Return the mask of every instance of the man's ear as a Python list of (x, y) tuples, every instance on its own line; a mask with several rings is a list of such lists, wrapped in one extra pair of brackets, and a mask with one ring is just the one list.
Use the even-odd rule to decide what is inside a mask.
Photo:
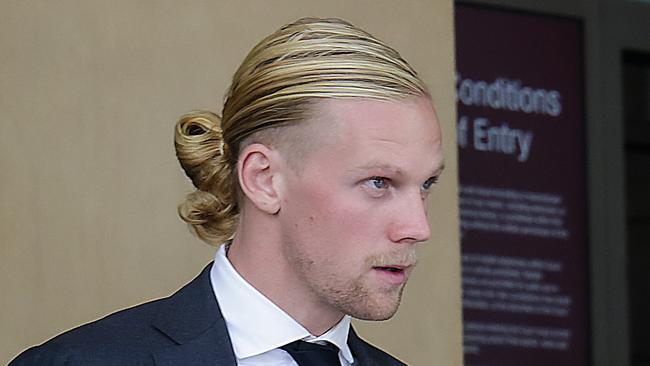
[(280, 199), (278, 195), (277, 188), (274, 184), (274, 177), (277, 181), (278, 170), (277, 169), (280, 164), (280, 155), (278, 151), (259, 143), (254, 143), (245, 147), (240, 153), (237, 165), (238, 177), (241, 189), (248, 199), (260, 210), (269, 214), (276, 214), (280, 209)]

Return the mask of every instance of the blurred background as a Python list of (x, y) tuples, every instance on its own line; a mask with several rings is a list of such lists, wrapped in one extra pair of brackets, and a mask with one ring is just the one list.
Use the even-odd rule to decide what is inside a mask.
[[(466, 365), (650, 365), (650, 294), (650, 47), (650, 1), (613, 0), (568, 1), (484, 0), (457, 2), (455, 17), (460, 199), (463, 275), (464, 352)], [(531, 146), (519, 146), (511, 136), (519, 136)], [(528, 106), (527, 94), (536, 100)], [(498, 96), (499, 90), (505, 90), (503, 101)], [(522, 99), (510, 101), (511, 94)], [(547, 103), (537, 104), (538, 97)]]

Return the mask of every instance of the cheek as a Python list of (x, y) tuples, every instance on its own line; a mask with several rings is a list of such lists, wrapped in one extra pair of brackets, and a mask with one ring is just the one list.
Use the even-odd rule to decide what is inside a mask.
[(370, 218), (367, 209), (355, 202), (355, 197), (352, 197), (339, 194), (324, 194), (314, 196), (314, 200), (311, 205), (313, 209), (310, 219), (310, 224), (327, 231), (327, 234), (337, 237), (354, 237), (358, 231), (363, 231), (365, 227), (371, 224), (372, 220), (367, 220)]
[(312, 252), (330, 256), (343, 257), (357, 251), (363, 251), (366, 247), (379, 240), (384, 231), (386, 210), (379, 207), (376, 201), (352, 187), (344, 187), (338, 186), (333, 182), (323, 179), (304, 182), (294, 187), (293, 194), (288, 197), (287, 201), (289, 210), (287, 218), (288, 222), (295, 234), (304, 245), (309, 245)]
[(332, 188), (333, 183), (321, 180), (306, 182), (301, 186), (296, 187), (293, 194), (289, 197), (292, 201), (300, 215), (307, 219), (310, 224), (323, 224), (324, 222), (335, 221), (337, 217), (349, 210), (345, 204), (350, 200), (345, 197), (345, 193)]

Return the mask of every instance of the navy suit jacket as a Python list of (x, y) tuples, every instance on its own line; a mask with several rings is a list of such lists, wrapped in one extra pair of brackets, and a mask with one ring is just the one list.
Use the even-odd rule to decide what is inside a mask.
[[(28, 349), (13, 360), (8, 366), (40, 365), (61, 366), (87, 365), (92, 366), (113, 366), (150, 365), (163, 366), (180, 365), (203, 366), (236, 366), (236, 360), (224, 320), (213, 292), (210, 281), (210, 264), (199, 276), (171, 296), (117, 312), (99, 320), (66, 332), (38, 346)], [(355, 366), (400, 366), (404, 364), (359, 338), (351, 327), (348, 342), (355, 359)]]

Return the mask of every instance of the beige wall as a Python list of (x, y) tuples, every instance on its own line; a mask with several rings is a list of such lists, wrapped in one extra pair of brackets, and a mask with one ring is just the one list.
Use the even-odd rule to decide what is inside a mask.
[(397, 318), (384, 324), (358, 324), (361, 334), (413, 365), (461, 365), (461, 318), (454, 125), (452, 1), (448, 0), (396, 2), (392, 0), (358, 1), (63, 1), (0, 1), (0, 322), (0, 363), (6, 362), (24, 348), (43, 341), (64, 330), (121, 308), (168, 294), (195, 276), (212, 257), (213, 249), (194, 239), (176, 216), (175, 208), (190, 188), (174, 157), (171, 131), (177, 116), (193, 108), (208, 108), (219, 112), (223, 93), (236, 66), (256, 41), (281, 25), (304, 15), (344, 17), (394, 45), (421, 73), (432, 88), (445, 134), (447, 170), (432, 203), (431, 218), (434, 234), (431, 243), (422, 248), (422, 260)]

